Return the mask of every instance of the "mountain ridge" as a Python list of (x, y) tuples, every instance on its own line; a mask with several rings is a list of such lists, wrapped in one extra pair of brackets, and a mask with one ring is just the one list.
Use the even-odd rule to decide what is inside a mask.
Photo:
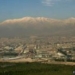
[(57, 35), (61, 36), (62, 34), (62, 36), (67, 35), (75, 35), (74, 33), (75, 31), (75, 18), (72, 17), (72, 18), (61, 20), (48, 18), (42, 17), (24, 17), (22, 18), (16, 19), (12, 19), (6, 20), (0, 23), (0, 33), (1, 35), (0, 36), (17, 36), (32, 35), (43, 35), (41, 34), (46, 35), (56, 35), (57, 37)]

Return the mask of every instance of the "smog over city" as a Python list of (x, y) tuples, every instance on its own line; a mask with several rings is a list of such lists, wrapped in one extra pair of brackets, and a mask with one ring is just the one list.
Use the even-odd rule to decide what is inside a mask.
[(75, 0), (0, 0), (0, 75), (39, 75), (60, 75), (61, 72), (61, 75), (71, 75), (75, 74)]
[(47, 35), (62, 36), (75, 36), (75, 32), (74, 34), (75, 30), (75, 18), (72, 17), (72, 18), (61, 20), (49, 18), (41, 17), (34, 17), (36, 18), (32, 17), (22, 17), (24, 18), (14, 19), (9, 19), (4, 21), (0, 23), (0, 35), (1, 33), (0, 37), (7, 36), (5, 37), (10, 36), (16, 37), (16, 36), (20, 37), (18, 36), (34, 35)]

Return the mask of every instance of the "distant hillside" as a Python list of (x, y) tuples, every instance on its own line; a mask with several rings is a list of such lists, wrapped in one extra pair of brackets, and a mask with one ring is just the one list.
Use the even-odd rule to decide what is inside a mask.
[(63, 20), (51, 19), (52, 18), (39, 17), (33, 18), (35, 17), (23, 17), (25, 18), (16, 19), (12, 19), (6, 20), (1, 23), (0, 24), (0, 37), (5, 36), (3, 37), (12, 36), (19, 36), (34, 35), (57, 35), (61, 36), (62, 34), (62, 36), (69, 35), (75, 35), (75, 18), (71, 18)]

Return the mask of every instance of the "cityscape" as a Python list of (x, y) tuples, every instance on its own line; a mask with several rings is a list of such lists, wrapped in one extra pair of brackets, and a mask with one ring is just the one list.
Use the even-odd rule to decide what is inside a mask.
[(75, 0), (0, 0), (0, 75), (75, 75)]
[(52, 37), (47, 36), (49, 37), (43, 36), (45, 37), (37, 36), (29, 36), (31, 37), (21, 38), (17, 37), (13, 38), (0, 38), (0, 61), (14, 62), (18, 61), (16, 62), (46, 62), (48, 63), (53, 61), (56, 62), (75, 62), (75, 39), (74, 35), (73, 37), (60, 37), (57, 36), (55, 37), (56, 36)]

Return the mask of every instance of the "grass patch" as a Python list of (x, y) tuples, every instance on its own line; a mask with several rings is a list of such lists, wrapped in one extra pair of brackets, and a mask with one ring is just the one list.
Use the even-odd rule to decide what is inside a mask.
[(71, 72), (75, 71), (75, 66), (62, 65), (54, 64), (49, 64), (35, 63), (0, 63), (0, 75), (73, 75), (73, 73)]

